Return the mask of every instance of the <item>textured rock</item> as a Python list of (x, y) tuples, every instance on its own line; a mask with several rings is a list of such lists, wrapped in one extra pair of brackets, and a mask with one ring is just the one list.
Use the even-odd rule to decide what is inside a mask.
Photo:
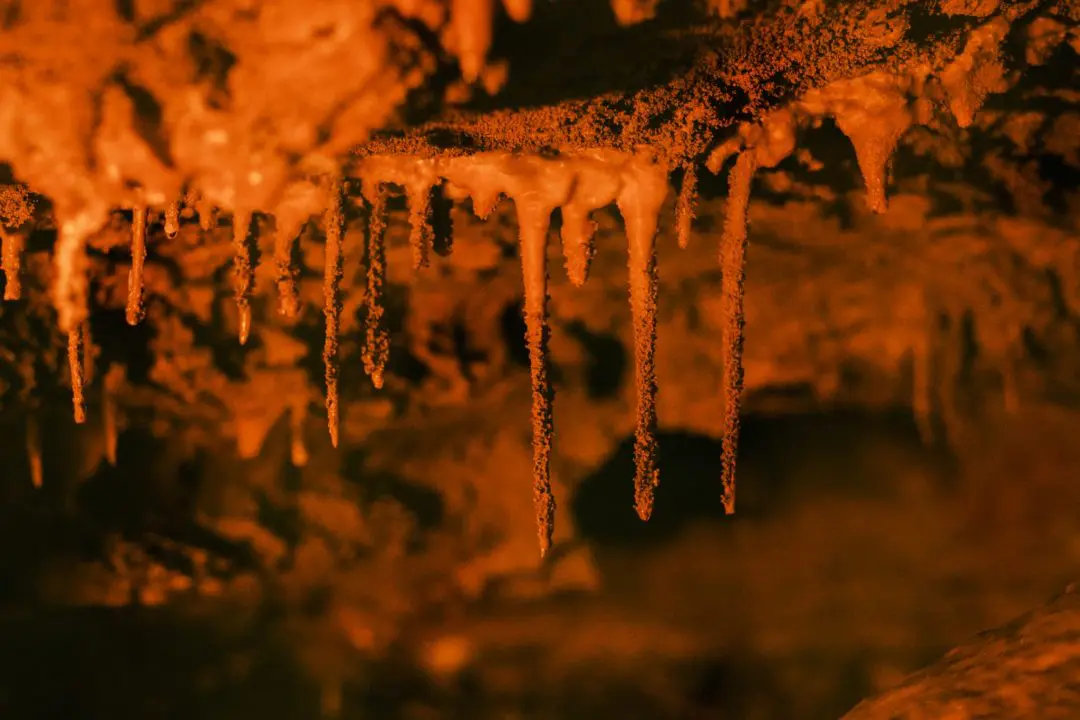
[(966, 720), (970, 718), (1070, 718), (1080, 716), (1080, 586), (1073, 584), (1061, 595), (1044, 606), (1001, 627), (986, 632), (951, 651), (939, 661), (905, 679), (892, 689), (861, 703), (845, 716), (844, 720)]

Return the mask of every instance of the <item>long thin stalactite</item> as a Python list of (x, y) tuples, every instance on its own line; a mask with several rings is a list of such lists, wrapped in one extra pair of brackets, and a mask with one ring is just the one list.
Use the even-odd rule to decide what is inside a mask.
[(136, 325), (143, 319), (144, 267), (146, 254), (147, 207), (143, 205), (137, 205), (133, 208), (132, 216), (131, 265), (129, 272), (128, 279), (126, 313), (126, 320), (129, 325)]
[(367, 280), (365, 299), (365, 339), (362, 357), (366, 374), (370, 377), (374, 386), (379, 390), (383, 387), (385, 367), (389, 356), (389, 335), (385, 324), (384, 289), (386, 277), (385, 235), (386, 231), (386, 190), (377, 185), (373, 188), (365, 188), (365, 194), (370, 204), (369, 219), (366, 238)]
[(548, 373), (548, 347), (550, 332), (547, 313), (548, 297), (547, 283), (548, 279), (546, 252), (551, 209), (529, 198), (520, 198), (516, 201), (520, 241), (520, 249), (525, 297), (523, 313), (526, 327), (526, 341), (529, 357), (532, 398), (531, 409), (533, 456), (533, 494), (541, 556), (545, 555), (551, 547), (554, 530), (556, 505), (551, 486), (550, 467), (554, 423), (552, 403), (553, 395)]
[(722, 500), (725, 513), (735, 513), (736, 497), (736, 470), (740, 429), (740, 418), (744, 371), (743, 367), (745, 268), (748, 209), (752, 182), (756, 167), (755, 152), (747, 151), (739, 155), (729, 177), (729, 189), (720, 256), (721, 270), (723, 363), (722, 392), (724, 403), (722, 450)]
[(338, 339), (340, 331), (341, 295), (340, 286), (343, 274), (342, 239), (344, 228), (343, 205), (343, 191), (340, 179), (330, 181), (328, 203), (324, 218), (325, 244), (324, 301), (325, 332), (323, 354), (325, 381), (325, 401), (329, 431), (333, 447), (338, 447), (340, 417), (338, 381), (339, 374)]

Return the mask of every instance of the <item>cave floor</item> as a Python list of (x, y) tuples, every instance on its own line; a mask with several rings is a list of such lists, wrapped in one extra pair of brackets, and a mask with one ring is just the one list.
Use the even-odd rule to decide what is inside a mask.
[[(688, 523), (664, 543), (649, 548), (599, 547), (595, 557), (604, 585), (597, 594), (523, 600), (488, 598), (464, 619), (425, 629), (428, 666), (456, 647), (467, 647), (473, 661), (452, 679), (431, 679), (414, 661), (387, 660), (356, 671), (365, 681), (346, 685), (342, 717), (469, 718), (675, 717), (836, 718), (864, 696), (882, 689), (975, 632), (1000, 623), (1045, 600), (1073, 578), (1080, 536), (1061, 523), (1040, 523), (1041, 532), (1002, 515), (991, 532), (971, 530), (969, 497), (913, 493), (900, 500), (828, 496), (798, 504), (775, 516), (737, 521), (702, 520)], [(296, 669), (274, 638), (271, 619), (242, 628), (221, 609), (172, 607), (163, 609), (8, 609), (0, 619), (0, 709), (6, 718), (318, 718), (318, 689)]]

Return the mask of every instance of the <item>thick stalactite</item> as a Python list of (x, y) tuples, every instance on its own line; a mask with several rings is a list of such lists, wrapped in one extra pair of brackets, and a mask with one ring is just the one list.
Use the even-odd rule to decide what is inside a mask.
[(76, 331), (80, 324), (87, 319), (89, 311), (88, 305), (89, 283), (87, 269), (86, 242), (93, 231), (90, 218), (84, 217), (60, 224), (54, 255), (56, 277), (53, 290), (59, 325), (62, 332), (70, 333)]
[(533, 488), (541, 555), (545, 554), (550, 547), (554, 530), (555, 502), (551, 487), (550, 470), (554, 424), (552, 403), (553, 393), (549, 378), (548, 347), (549, 343), (547, 241), (551, 208), (537, 201), (536, 197), (522, 197), (516, 202), (520, 237), (520, 248), (525, 295), (524, 312), (526, 328), (526, 342), (529, 354), (532, 397)]
[(652, 513), (654, 491), (659, 482), (656, 440), (656, 388), (655, 366), (657, 299), (657, 266), (655, 242), (661, 206), (668, 192), (666, 170), (663, 166), (650, 165), (642, 158), (635, 158), (617, 200), (626, 227), (629, 249), (629, 280), (631, 311), (634, 333), (634, 353), (638, 403), (635, 434), (635, 508), (641, 520), (648, 520)]

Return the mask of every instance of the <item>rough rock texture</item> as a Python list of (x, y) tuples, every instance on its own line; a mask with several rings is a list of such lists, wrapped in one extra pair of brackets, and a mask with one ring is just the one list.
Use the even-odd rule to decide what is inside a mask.
[(1075, 584), (1048, 604), (998, 628), (984, 632), (970, 642), (958, 647), (937, 662), (905, 679), (895, 687), (877, 697), (864, 701), (844, 716), (845, 720), (947, 718), (959, 720), (980, 717), (1020, 718), (1025, 717), (1068, 718), (1080, 714), (1080, 649), (1077, 645), (1077, 633), (1080, 628), (1080, 594)]

